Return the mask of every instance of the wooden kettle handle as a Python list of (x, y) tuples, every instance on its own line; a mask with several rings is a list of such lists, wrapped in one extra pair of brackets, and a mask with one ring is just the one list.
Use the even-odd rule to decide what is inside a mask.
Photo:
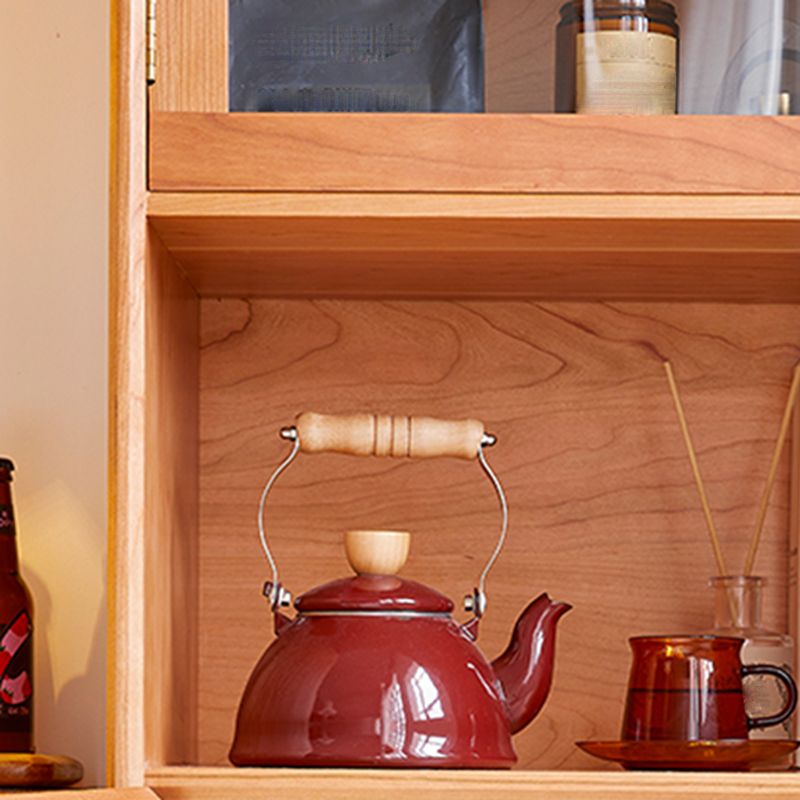
[(484, 435), (484, 425), (476, 420), (442, 420), (429, 417), (415, 417), (365, 414), (339, 415), (324, 415), (305, 411), (297, 417), (296, 426), (301, 451), (308, 453), (331, 452), (355, 455), (424, 458), (447, 456), (470, 460), (476, 457)]

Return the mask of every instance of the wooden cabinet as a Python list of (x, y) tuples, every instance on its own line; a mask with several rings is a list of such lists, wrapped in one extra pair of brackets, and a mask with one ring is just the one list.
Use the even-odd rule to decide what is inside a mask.
[[(626, 792), (649, 797), (742, 797), (754, 791), (800, 798), (800, 782), (793, 774), (650, 775), (614, 772), (576, 750), (574, 740), (617, 737), (629, 658), (626, 639), (631, 634), (700, 629), (710, 621), (713, 561), (660, 361), (669, 357), (675, 366), (731, 570), (741, 569), (800, 338), (800, 118), (585, 118), (538, 114), (344, 116), (227, 114), (225, 102), (225, 6), (220, 0), (158, 0), (158, 77), (145, 89), (145, 4), (114, 3), (114, 157), (112, 167), (112, 347), (110, 776), (117, 786), (148, 785), (164, 798), (405, 796), (412, 790), (434, 797), (524, 796), (604, 799)], [(491, 457), (508, 490), (512, 516), (508, 548), (493, 574), (481, 644), (491, 656), (501, 649), (517, 611), (541, 589), (576, 606), (561, 626), (554, 689), (542, 715), (516, 739), (520, 768), (510, 773), (418, 773), (233, 769), (225, 764), (236, 705), (248, 672), (272, 635), (260, 589), (266, 573), (254, 526), (258, 492), (285, 449), (276, 431), (305, 409), (335, 412), (362, 410), (480, 417), (501, 440)], [(414, 534), (407, 573), (457, 598), (469, 591), (493, 543), (496, 508), (476, 469), (458, 462), (393, 463), (321, 456), (301, 461), (275, 495), (271, 523), (277, 556), (293, 593), (346, 573), (341, 532), (356, 526), (401, 527)], [(800, 477), (782, 465), (757, 566), (770, 581), (765, 612), (770, 625), (798, 632), (792, 579)], [(541, 36), (542, 0), (496, 0), (488, 9), (490, 55), (490, 107), (517, 110), (524, 88), (497, 59), (525, 49), (496, 14), (521, 14)]]

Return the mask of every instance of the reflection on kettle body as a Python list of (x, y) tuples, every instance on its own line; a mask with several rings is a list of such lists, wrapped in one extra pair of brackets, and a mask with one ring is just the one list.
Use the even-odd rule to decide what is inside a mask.
[(384, 691), (381, 703), (381, 740), (385, 757), (400, 760), (410, 757), (437, 758), (447, 741), (448, 736), (426, 731), (431, 728), (430, 722), (444, 719), (445, 715), (439, 690), (432, 678), (422, 665), (414, 662), (405, 672), (401, 683), (396, 674), (392, 676), (391, 683)]
[(440, 719), (445, 716), (442, 707), (442, 702), (437, 687), (428, 673), (423, 666), (416, 664), (405, 684), (409, 687), (409, 697), (413, 719), (420, 720)]
[(414, 733), (408, 748), (411, 756), (419, 758), (435, 758), (447, 755), (443, 751), (445, 745), (447, 741), (447, 737), (430, 735), (426, 734)]
[(386, 758), (393, 759), (405, 759), (406, 721), (406, 716), (402, 696), (402, 691), (396, 676), (392, 676), (392, 682), (388, 688), (383, 694), (381, 705), (381, 727), (380, 731), (382, 748)]

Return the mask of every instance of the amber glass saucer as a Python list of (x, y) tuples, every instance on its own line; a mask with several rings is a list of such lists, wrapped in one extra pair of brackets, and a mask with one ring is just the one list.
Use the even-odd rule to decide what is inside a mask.
[(800, 743), (792, 740), (729, 740), (707, 741), (585, 741), (575, 743), (586, 752), (601, 759), (617, 762), (628, 770), (717, 770), (744, 771), (771, 765), (780, 768), (782, 760), (795, 750)]

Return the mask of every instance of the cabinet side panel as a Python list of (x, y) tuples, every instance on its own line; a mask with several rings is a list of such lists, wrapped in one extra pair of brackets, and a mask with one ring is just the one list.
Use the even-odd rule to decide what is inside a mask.
[(228, 0), (157, 0), (157, 55), (156, 80), (150, 91), (150, 111), (207, 111), (226, 112), (228, 108)]
[(109, 313), (109, 604), (107, 734), (107, 781), (117, 787), (142, 785), (144, 779), (143, 724), (142, 704), (144, 673), (142, 645), (144, 635), (143, 594), (143, 552), (141, 534), (144, 518), (144, 298), (146, 146), (144, 67), (144, 3), (113, 2), (111, 8), (111, 54), (112, 58), (110, 119), (111, 137), (109, 227), (110, 308)]
[(149, 764), (179, 764), (195, 762), (197, 633), (196, 624), (197, 584), (196, 576), (197, 504), (197, 467), (198, 299), (153, 231), (148, 232), (147, 287), (146, 453), (145, 586), (145, 727), (146, 757)]
[[(488, 580), (489, 608), (481, 626), (481, 648), (491, 659), (504, 648), (514, 620), (526, 603), (543, 590), (575, 607), (560, 623), (554, 689), (541, 715), (515, 739), (522, 769), (603, 769), (574, 746), (576, 739), (617, 739), (630, 659), (627, 636), (703, 631), (712, 625), (713, 598), (706, 582), (716, 568), (661, 361), (672, 360), (728, 563), (741, 566), (749, 543), (798, 346), (800, 307), (677, 303), (449, 302), (207, 299), (202, 301), (201, 368), (199, 763), (225, 763), (239, 697), (250, 672), (272, 633), (261, 586), (269, 574), (254, 521), (261, 487), (288, 449), (277, 432), (303, 410), (337, 413), (357, 411), (479, 418), (500, 440), (488, 457), (507, 489), (510, 507), (509, 541)], [(361, 527), (412, 531), (411, 554), (403, 575), (438, 588), (457, 601), (472, 587), (495, 542), (500, 521), (496, 498), (477, 464), (453, 460), (407, 461), (304, 454), (277, 482), (267, 510), (268, 533), (284, 585), (296, 595), (349, 572), (343, 549), (343, 531)], [(765, 603), (766, 624), (784, 631), (787, 626), (788, 458), (775, 486), (756, 568), (769, 580)]]

